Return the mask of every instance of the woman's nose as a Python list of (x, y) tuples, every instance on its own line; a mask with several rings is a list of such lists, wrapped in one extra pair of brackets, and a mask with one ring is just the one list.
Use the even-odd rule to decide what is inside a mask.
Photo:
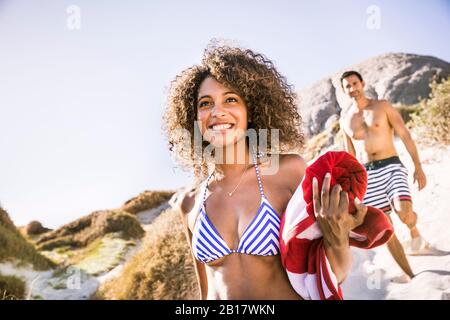
[(218, 116), (225, 115), (225, 110), (222, 104), (220, 102), (218, 103), (214, 103), (211, 113), (212, 116)]

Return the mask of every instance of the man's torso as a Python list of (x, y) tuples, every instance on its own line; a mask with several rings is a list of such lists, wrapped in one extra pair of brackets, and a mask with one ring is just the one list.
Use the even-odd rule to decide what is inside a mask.
[(350, 138), (355, 148), (357, 158), (364, 163), (371, 161), (383, 159), (397, 155), (394, 143), (393, 129), (389, 121), (383, 105), (385, 102), (381, 100), (370, 100), (369, 105), (362, 110), (359, 110), (356, 105), (352, 105), (345, 113), (343, 119), (343, 129)]

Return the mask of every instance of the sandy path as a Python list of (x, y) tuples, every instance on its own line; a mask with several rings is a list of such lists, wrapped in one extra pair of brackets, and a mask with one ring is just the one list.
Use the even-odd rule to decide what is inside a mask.
[[(90, 298), (97, 290), (101, 283), (115, 277), (119, 276), (124, 266), (134, 254), (138, 252), (142, 244), (142, 240), (138, 240), (135, 246), (131, 247), (125, 255), (121, 262), (111, 270), (97, 276), (92, 276), (85, 273), (79, 269), (70, 267), (64, 272), (56, 274), (52, 271), (35, 271), (29, 266), (25, 266), (19, 267), (12, 262), (0, 263), (0, 273), (4, 275), (13, 275), (21, 278), (26, 281), (27, 289), (27, 299), (64, 300), (85, 300)], [(140, 212), (136, 215), (139, 221), (147, 233), (148, 227), (161, 212), (169, 207), (168, 203), (164, 203), (158, 207)]]
[[(343, 286), (344, 295), (346, 299), (450, 299), (450, 161), (450, 146), (418, 148), (424, 171), (427, 176), (427, 187), (419, 192), (416, 184), (412, 185), (412, 175), (414, 167), (409, 155), (401, 142), (396, 141), (401, 160), (409, 170), (414, 211), (418, 213), (418, 227), (423, 237), (438, 249), (443, 251), (441, 256), (408, 256), (411, 265), (417, 276), (409, 283), (400, 284), (391, 282), (392, 278), (402, 273), (385, 246), (370, 250), (352, 249), (354, 254), (354, 262), (352, 271)], [(394, 213), (392, 216), (397, 236), (403, 243), (409, 239), (409, 232)]]

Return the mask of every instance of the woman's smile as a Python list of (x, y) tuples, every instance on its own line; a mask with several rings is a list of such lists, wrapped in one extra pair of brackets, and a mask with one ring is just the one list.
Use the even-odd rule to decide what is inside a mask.
[(221, 131), (230, 129), (234, 127), (234, 124), (228, 123), (224, 123), (222, 124), (216, 124), (209, 126), (209, 129), (211, 129), (215, 131)]

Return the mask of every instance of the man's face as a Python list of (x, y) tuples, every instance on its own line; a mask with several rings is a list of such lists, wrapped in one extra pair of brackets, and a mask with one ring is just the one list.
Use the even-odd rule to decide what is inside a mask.
[(360, 97), (364, 94), (364, 85), (365, 85), (364, 81), (360, 81), (357, 75), (352, 75), (348, 77), (347, 77), (342, 80), (342, 86), (345, 93), (351, 98), (356, 99)]

